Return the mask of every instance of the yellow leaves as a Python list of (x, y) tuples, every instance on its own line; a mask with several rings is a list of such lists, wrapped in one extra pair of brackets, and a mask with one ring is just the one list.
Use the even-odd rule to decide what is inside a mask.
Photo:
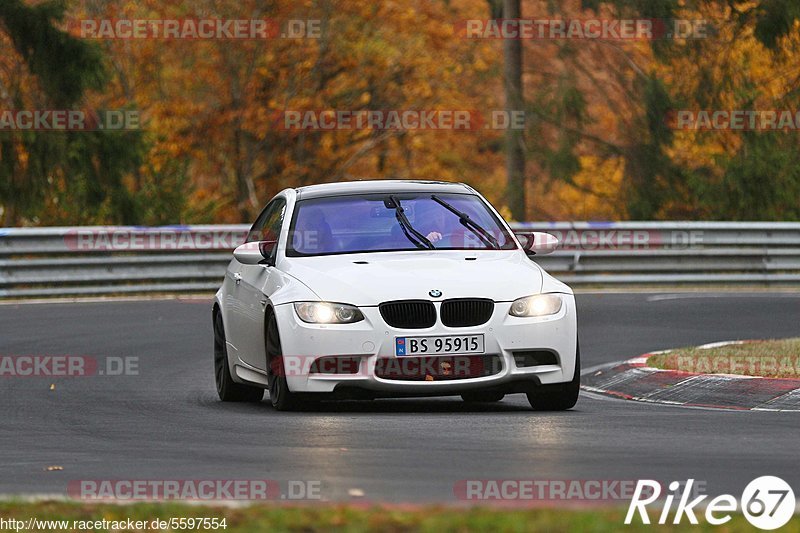
[(581, 156), (580, 161), (581, 169), (573, 178), (573, 184), (559, 181), (551, 184), (549, 188), (538, 186), (534, 187), (534, 212), (542, 212), (544, 217), (554, 220), (610, 220), (619, 219), (624, 212), (624, 207), (620, 199), (624, 173), (624, 161), (617, 157), (605, 159), (594, 156)]
[[(731, 148), (727, 141), (728, 136), (726, 132), (715, 132), (711, 135), (693, 130), (675, 131), (673, 145), (667, 152), (675, 162), (688, 168), (696, 168), (705, 167), (714, 168), (718, 157), (725, 154)], [(737, 135), (730, 139), (738, 147), (740, 140)]]
[[(503, 201), (505, 177), (502, 130), (385, 132), (350, 129), (334, 131), (281, 130), (274, 122), (276, 110), (379, 109), (479, 110), (485, 117), (503, 106), (502, 75), (502, 42), (465, 39), (456, 34), (456, 22), (490, 17), (487, 0), (462, 0), (451, 2), (276, 0), (265, 14), (262, 1), (203, 2), (201, 8), (190, 2), (77, 0), (71, 7), (72, 16), (119, 18), (186, 18), (207, 12), (219, 17), (323, 19), (323, 39), (275, 39), (264, 41), (119, 41), (99, 43), (106, 49), (115, 78), (104, 94), (91, 96), (89, 105), (134, 105), (145, 113), (148, 132), (156, 142), (145, 167), (160, 173), (172, 159), (187, 158), (191, 182), (199, 187), (190, 200), (192, 208), (224, 198), (236, 191), (234, 169), (245, 161), (262, 200), (283, 186), (350, 177), (383, 175), (470, 181), (500, 205)], [(746, 80), (760, 90), (755, 106), (770, 108), (791, 89), (798, 70), (791, 54), (777, 60), (756, 43), (749, 27), (735, 40), (731, 14), (722, 6), (692, 10), (680, 4), (680, 18), (717, 20), (720, 36), (687, 46), (702, 50), (702, 57), (687, 52), (662, 65), (653, 58), (649, 42), (593, 43), (524, 42), (526, 96), (531, 103), (548, 90), (558, 91), (557, 80), (572, 76), (586, 100), (587, 123), (578, 127), (597, 141), (579, 142), (580, 170), (572, 183), (552, 182), (533, 155), (528, 162), (533, 212), (543, 218), (621, 218), (625, 215), (620, 198), (625, 171), (621, 158), (606, 156), (606, 143), (622, 147), (637, 142), (642, 106), (633, 96), (643, 73), (656, 72), (683, 105), (705, 91), (703, 84), (727, 89), (713, 91), (721, 106), (740, 106)], [(723, 132), (712, 136), (679, 130), (668, 156), (689, 168), (714, 164), (715, 158), (738, 148), (739, 137)], [(527, 142), (556, 145), (563, 118), (546, 116), (528, 135)], [(578, 1), (560, 2), (557, 10), (568, 18), (614, 18), (618, 15), (609, 4), (600, 3), (596, 13), (582, 10)], [(529, 16), (547, 12), (544, 0), (525, 2)], [(784, 52), (800, 45), (800, 30), (784, 39)], [(239, 221), (240, 214), (233, 206), (219, 211), (231, 221)], [(569, 43), (583, 71), (564, 59)], [(0, 56), (0, 67), (13, 66), (14, 58)], [(707, 67), (711, 79), (700, 77), (700, 67)], [(23, 87), (37, 83), (33, 77), (22, 81)], [(0, 31), (0, 46), (5, 50), (6, 40)], [(724, 83), (733, 72), (733, 83)]]
[(445, 39), (460, 38), (456, 35), (455, 28), (453, 23), (445, 23), (440, 26), (439, 31), (439, 36)]
[(320, 147), (324, 150), (330, 152), (330, 151), (333, 146), (333, 138), (329, 135), (325, 135), (327, 136), (323, 136), (320, 143)]

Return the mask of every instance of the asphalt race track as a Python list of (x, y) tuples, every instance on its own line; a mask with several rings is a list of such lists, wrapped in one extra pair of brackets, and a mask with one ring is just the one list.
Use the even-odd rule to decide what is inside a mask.
[[(466, 479), (634, 480), (646, 477), (663, 481), (695, 479), (705, 482), (709, 494), (739, 493), (752, 478), (769, 474), (781, 476), (797, 489), (800, 485), (797, 450), (800, 422), (799, 413), (737, 412), (649, 405), (583, 394), (575, 410), (553, 414), (531, 412), (523, 395), (511, 396), (494, 406), (469, 406), (457, 398), (389, 400), (327, 404), (315, 412), (277, 413), (266, 400), (259, 405), (223, 404), (217, 400), (213, 382), (209, 301), (162, 301), (0, 305), (0, 355), (75, 355), (138, 358), (138, 375), (48, 378), (0, 377), (0, 493), (65, 493), (70, 479), (255, 479), (321, 481), (321, 496), (327, 500), (352, 500), (349, 489), (361, 489), (365, 499), (401, 502), (455, 502), (453, 483)], [(800, 293), (638, 294), (582, 294), (577, 298), (584, 369), (654, 350), (733, 339), (800, 336)], [(64, 470), (46, 471), (55, 464)]]

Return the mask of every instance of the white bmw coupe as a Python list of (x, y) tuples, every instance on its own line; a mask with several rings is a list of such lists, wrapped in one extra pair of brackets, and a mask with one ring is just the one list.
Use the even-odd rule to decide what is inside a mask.
[(468, 402), (495, 402), (512, 393), (525, 393), (534, 410), (565, 410), (574, 406), (579, 395), (580, 364), (575, 301), (571, 288), (547, 274), (532, 258), (555, 250), (558, 240), (546, 233), (513, 234), (507, 223), (481, 195), (466, 184), (435, 182), (383, 180), (325, 184), (284, 190), (274, 197), (256, 219), (245, 243), (236, 249), (213, 305), (215, 383), (221, 401), (260, 401), (266, 388), (274, 408), (288, 411), (315, 399), (369, 399), (384, 397), (459, 395)]

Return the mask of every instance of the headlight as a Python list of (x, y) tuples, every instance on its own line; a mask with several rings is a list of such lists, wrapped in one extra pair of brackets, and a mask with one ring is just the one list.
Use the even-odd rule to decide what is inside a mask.
[(326, 324), (342, 324), (359, 322), (365, 318), (358, 308), (354, 306), (343, 304), (324, 302), (296, 302), (294, 305), (295, 310), (300, 319), (307, 323)]
[(510, 309), (509, 314), (513, 316), (522, 317), (539, 317), (556, 314), (561, 310), (562, 304), (562, 300), (560, 296), (556, 294), (540, 294), (518, 299), (513, 302)]

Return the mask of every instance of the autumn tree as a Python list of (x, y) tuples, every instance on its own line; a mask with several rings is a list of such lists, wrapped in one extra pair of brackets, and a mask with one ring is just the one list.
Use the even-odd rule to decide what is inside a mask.
[[(0, 134), (0, 221), (6, 225), (30, 223), (51, 223), (60, 219), (58, 212), (75, 223), (104, 219), (113, 222), (134, 223), (137, 217), (130, 194), (123, 181), (127, 173), (139, 164), (141, 139), (137, 132), (72, 131), (55, 132), (5, 128)], [(100, 90), (107, 78), (100, 52), (94, 45), (73, 37), (59, 27), (65, 13), (64, 2), (50, 1), (30, 5), (20, 0), (4, 0), (0, 6), (0, 109), (8, 113), (21, 110), (70, 110), (83, 103), (87, 91)]]

